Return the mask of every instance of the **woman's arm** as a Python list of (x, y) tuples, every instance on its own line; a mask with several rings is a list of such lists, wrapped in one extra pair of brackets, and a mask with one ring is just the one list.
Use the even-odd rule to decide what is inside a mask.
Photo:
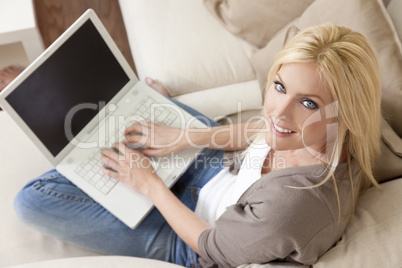
[(115, 145), (120, 154), (108, 149), (102, 149), (102, 161), (112, 169), (103, 167), (102, 169), (105, 174), (118, 180), (124, 183), (136, 191), (148, 197), (153, 203), (179, 237), (195, 251), (200, 254), (198, 247), (198, 239), (203, 231), (212, 228), (209, 224), (200, 218), (192, 211), (188, 208), (171, 192), (157, 175), (154, 170), (147, 157), (139, 152), (129, 149), (124, 144), (120, 143)]
[[(257, 132), (257, 119), (253, 121), (241, 124), (235, 124), (231, 123), (223, 126), (203, 128), (176, 128), (156, 123), (141, 121), (134, 124), (125, 130), (127, 142), (132, 143), (138, 143), (146, 146), (149, 148), (141, 151), (143, 154), (149, 156), (158, 156), (167, 155), (184, 149), (190, 147), (199, 147), (208, 148), (231, 151), (242, 150), (246, 148), (249, 142), (250, 137)], [(168, 91), (166, 87), (150, 77), (146, 77), (145, 82), (152, 88), (163, 95), (168, 97)]]
[(180, 238), (196, 252), (201, 256), (198, 246), (198, 241), (202, 232), (213, 227), (208, 224), (208, 223), (199, 217), (187, 207), (166, 187), (164, 183), (158, 183), (158, 185), (152, 186), (151, 191), (146, 195), (153, 203), (163, 216), (168, 223)]
[(149, 148), (142, 151), (145, 155), (150, 156), (165, 155), (191, 147), (196, 147), (209, 148), (229, 151), (242, 150), (246, 148), (249, 142), (250, 137), (258, 131), (257, 122), (255, 121), (239, 124), (234, 124), (214, 127), (202, 128), (193, 128), (183, 129), (172, 127), (157, 123), (152, 122), (140, 121), (125, 130), (127, 142), (134, 143), (138, 143), (146, 146)]
[(204, 130), (196, 129), (187, 129), (192, 142), (197, 145), (201, 145), (208, 148), (222, 150), (231, 151), (242, 150), (246, 148), (249, 142), (252, 135), (258, 131), (257, 125), (255, 121), (251, 122), (219, 126), (210, 128), (204, 132)]

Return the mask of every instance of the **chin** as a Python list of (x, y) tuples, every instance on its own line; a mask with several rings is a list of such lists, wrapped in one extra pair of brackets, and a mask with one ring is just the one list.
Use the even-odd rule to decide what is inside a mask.
[(287, 139), (280, 138), (275, 136), (274, 138), (269, 134), (265, 136), (265, 141), (270, 147), (276, 151), (295, 150), (299, 149), (304, 148), (303, 143), (301, 142), (294, 141)]

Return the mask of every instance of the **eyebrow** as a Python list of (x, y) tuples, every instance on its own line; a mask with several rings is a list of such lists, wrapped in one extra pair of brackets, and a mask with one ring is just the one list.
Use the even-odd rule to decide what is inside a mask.
[[(317, 98), (323, 103), (325, 103), (319, 95), (311, 94), (303, 94), (297, 93), (298, 96), (313, 97)], [(278, 72), (276, 75), (277, 76), (278, 76), (280, 81), (283, 85), (285, 88), (285, 89), (287, 88), (284, 82), (283, 81), (283, 80), (279, 74)]]

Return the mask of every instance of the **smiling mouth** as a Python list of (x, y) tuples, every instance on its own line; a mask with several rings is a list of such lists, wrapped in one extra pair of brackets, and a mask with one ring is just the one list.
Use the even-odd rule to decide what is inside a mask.
[(273, 131), (278, 134), (283, 135), (288, 135), (296, 132), (286, 129), (282, 128), (278, 126), (274, 123), (273, 122), (271, 123)]

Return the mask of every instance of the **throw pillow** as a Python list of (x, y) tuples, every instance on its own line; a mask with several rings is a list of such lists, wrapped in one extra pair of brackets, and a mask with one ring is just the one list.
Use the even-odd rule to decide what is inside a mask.
[(288, 23), (300, 15), (314, 0), (283, 0), (279, 1), (275, 0), (204, 0), (204, 4), (210, 11), (224, 26), (227, 30), (234, 34), (259, 47), (264, 47), (271, 38), (283, 27)]
[(402, 179), (398, 179), (393, 181), (382, 184), (382, 189), (371, 188), (360, 198), (357, 205), (354, 213), (340, 241), (331, 249), (321, 257), (313, 267), (314, 268), (362, 267), (368, 268), (383, 267), (400, 267), (401, 262), (402, 242), (402, 208), (400, 205), (402, 202)]
[(402, 18), (401, 14), (402, 8), (402, 1), (400, 0), (392, 0), (387, 7), (387, 10), (390, 16), (395, 27), (395, 29), (398, 35), (399, 40), (401, 40), (402, 42)]

